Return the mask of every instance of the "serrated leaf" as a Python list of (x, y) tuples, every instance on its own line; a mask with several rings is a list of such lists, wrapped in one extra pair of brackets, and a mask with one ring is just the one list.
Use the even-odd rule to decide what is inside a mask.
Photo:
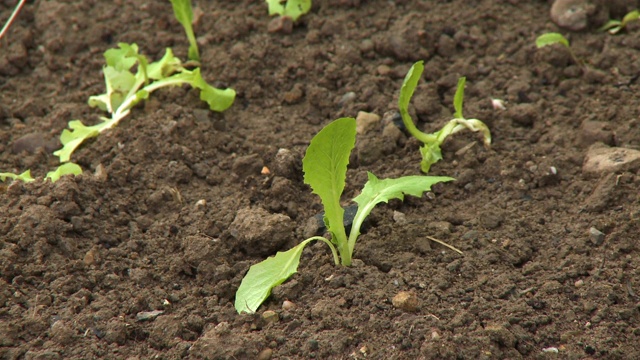
[(431, 142), (433, 143), (425, 144), (420, 147), (420, 152), (422, 157), (421, 164), (421, 171), (426, 174), (430, 171), (430, 166), (434, 164), (443, 159), (439, 142)]
[(134, 43), (130, 44), (124, 43), (118, 43), (119, 48), (114, 48), (106, 50), (104, 54), (106, 65), (114, 68), (120, 71), (129, 71), (135, 64), (138, 60), (138, 46)]
[(208, 84), (200, 74), (200, 68), (195, 68), (193, 72), (194, 79), (191, 85), (196, 88), (200, 89), (200, 99), (208, 104), (210, 109), (214, 111), (221, 112), (229, 108), (234, 102), (236, 94), (235, 90), (230, 88), (224, 89), (218, 89)]
[(343, 223), (344, 210), (340, 204), (340, 198), (344, 189), (347, 169), (351, 152), (355, 145), (356, 129), (355, 118), (340, 118), (325, 126), (311, 141), (303, 160), (304, 183), (310, 185), (314, 193), (320, 197), (325, 211), (325, 224), (332, 235), (332, 239), (338, 244), (341, 254), (345, 250), (340, 245), (346, 243), (346, 235)]
[(432, 185), (443, 182), (456, 180), (450, 177), (432, 176), (407, 176), (395, 179), (379, 179), (373, 174), (368, 171), (368, 180), (363, 189), (360, 195), (353, 199), (358, 205), (358, 210), (354, 218), (351, 232), (349, 236), (349, 252), (353, 252), (356, 240), (360, 233), (361, 225), (376, 205), (382, 202), (387, 202), (392, 199), (404, 200), (404, 195), (409, 195), (419, 197), (426, 191), (430, 190)]
[(78, 175), (82, 173), (82, 168), (78, 165), (74, 163), (66, 163), (61, 165), (55, 170), (48, 173), (45, 178), (50, 178), (52, 182), (55, 182), (65, 175)]
[(562, 34), (558, 33), (546, 33), (541, 35), (537, 38), (535, 42), (537, 47), (539, 48), (550, 45), (557, 44), (561, 44), (568, 48), (569, 48), (569, 42)]
[(297, 272), (301, 255), (304, 248), (311, 239), (304, 241), (288, 251), (283, 252), (279, 252), (274, 256), (267, 259), (257, 264), (251, 266), (248, 272), (243, 279), (236, 293), (235, 304), (235, 308), (238, 313), (254, 313), (257, 309), (267, 298), (270, 294), (272, 289), (281, 284), (291, 276)]
[(191, 1), (189, 0), (171, 0), (174, 13), (174, 15), (178, 21), (183, 27), (187, 36), (190, 45), (188, 51), (188, 58), (191, 60), (200, 61), (199, 52), (195, 35), (193, 28), (193, 15)]
[(0, 181), (6, 181), (7, 177), (13, 180), (21, 180), (24, 182), (29, 182), (34, 181), (33, 176), (32, 178), (30, 170), (26, 170), (26, 171), (20, 174), (11, 173), (7, 172), (3, 173), (0, 173)]

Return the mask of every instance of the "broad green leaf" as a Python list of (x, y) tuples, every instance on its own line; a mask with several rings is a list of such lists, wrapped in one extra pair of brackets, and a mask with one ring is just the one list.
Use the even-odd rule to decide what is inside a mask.
[(313, 192), (320, 197), (325, 211), (325, 223), (332, 236), (332, 240), (337, 244), (341, 256), (345, 256), (346, 244), (346, 234), (343, 222), (344, 209), (340, 206), (340, 199), (345, 186), (346, 175), (350, 154), (355, 145), (356, 129), (355, 118), (340, 118), (325, 126), (311, 141), (303, 160), (304, 182), (312, 187)]
[(190, 0), (171, 0), (172, 5), (175, 17), (185, 30), (190, 45), (188, 51), (188, 58), (191, 60), (200, 61), (199, 52), (196, 39), (193, 28), (193, 14)]
[(640, 19), (640, 12), (639, 10), (635, 10), (628, 13), (623, 17), (622, 21), (622, 25), (623, 27), (627, 25), (630, 22)]
[(546, 33), (539, 36), (536, 40), (536, 46), (539, 48), (550, 45), (559, 43), (565, 46), (565, 47), (569, 48), (569, 42), (562, 34), (558, 33)]
[(272, 289), (281, 284), (297, 271), (301, 255), (304, 248), (312, 239), (308, 239), (287, 251), (283, 252), (278, 252), (276, 255), (250, 267), (248, 272), (243, 279), (236, 293), (235, 304), (235, 308), (238, 313), (254, 313), (258, 308), (270, 294)]
[(21, 180), (24, 182), (29, 182), (34, 181), (33, 176), (32, 178), (30, 170), (26, 170), (26, 171), (20, 174), (9, 173), (5, 172), (6, 173), (0, 173), (0, 181), (4, 181), (8, 178), (15, 180)]
[(462, 110), (463, 109), (464, 91), (466, 81), (466, 77), (460, 77), (458, 81), (457, 88), (454, 97), (453, 103), (455, 112), (454, 113), (454, 118), (459, 118), (463, 119), (464, 118)]
[(138, 48), (137, 44), (118, 43), (119, 48), (115, 48), (106, 50), (104, 54), (106, 65), (114, 68), (121, 71), (129, 71), (135, 64), (138, 60)]
[(66, 163), (61, 165), (55, 170), (48, 173), (45, 178), (50, 178), (52, 182), (55, 182), (65, 175), (78, 175), (82, 173), (82, 170), (80, 166), (74, 163)]
[(358, 210), (354, 218), (351, 232), (349, 238), (349, 250), (352, 254), (357, 237), (359, 236), (362, 223), (376, 205), (382, 202), (387, 202), (392, 199), (404, 200), (405, 195), (420, 197), (425, 191), (429, 191), (434, 184), (454, 180), (452, 177), (428, 176), (407, 176), (395, 179), (386, 179), (380, 180), (373, 174), (369, 172), (367, 181), (360, 195), (353, 199), (358, 205)]
[(311, 8), (312, 4), (311, 0), (286, 0), (286, 4), (284, 0), (266, 0), (268, 7), (269, 15), (275, 15), (286, 16), (290, 17), (293, 21), (297, 21), (299, 17), (309, 12)]

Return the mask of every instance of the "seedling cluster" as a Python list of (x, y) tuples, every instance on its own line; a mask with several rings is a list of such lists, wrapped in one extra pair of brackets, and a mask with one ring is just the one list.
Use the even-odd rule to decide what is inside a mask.
[[(69, 128), (62, 131), (60, 138), (62, 148), (54, 152), (61, 164), (57, 169), (48, 173), (46, 177), (54, 182), (64, 175), (77, 175), (83, 172), (79, 165), (70, 162), (72, 154), (84, 142), (115, 126), (128, 115), (133, 107), (141, 101), (147, 99), (151, 93), (160, 88), (187, 84), (200, 90), (200, 99), (206, 102), (211, 110), (221, 112), (230, 107), (234, 101), (236, 93), (233, 89), (217, 89), (208, 84), (201, 75), (199, 66), (189, 71), (168, 47), (163, 58), (155, 62), (149, 62), (148, 58), (140, 53), (137, 44), (118, 43), (118, 48), (107, 50), (104, 54), (106, 65), (102, 68), (106, 85), (106, 93), (89, 97), (88, 105), (96, 107), (108, 113), (110, 117), (101, 117), (101, 122), (87, 127), (81, 120), (73, 120), (68, 123)], [(190, 43), (188, 59), (199, 62), (199, 53), (191, 22), (193, 17), (190, 0), (171, 0), (175, 16), (185, 29)], [(34, 181), (29, 170), (28, 170), (20, 174), (0, 173), (0, 180), (4, 181), (8, 178), (15, 180)]]
[(312, 5), (311, 0), (266, 0), (268, 7), (268, 11), (270, 16), (276, 15), (289, 17), (295, 22), (301, 16), (309, 12)]
[(568, 40), (560, 33), (550, 32), (541, 35), (537, 37), (535, 42), (537, 48), (541, 48), (550, 45), (559, 44), (565, 47), (568, 51), (571, 57), (575, 63), (581, 67), (584, 67), (584, 63), (577, 57), (572, 49)]
[(628, 24), (632, 22), (636, 21), (640, 19), (640, 10), (633, 10), (625, 15), (622, 20), (610, 20), (598, 30), (603, 31), (608, 31), (610, 34), (614, 35), (625, 29)]

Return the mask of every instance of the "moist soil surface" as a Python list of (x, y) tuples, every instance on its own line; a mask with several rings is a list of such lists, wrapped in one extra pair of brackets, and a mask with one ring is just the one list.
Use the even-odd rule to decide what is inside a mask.
[[(639, 121), (640, 27), (634, 23), (616, 37), (590, 28), (575, 34), (558, 28), (551, 20), (547, 1), (424, 1), (320, 0), (289, 32), (268, 32), (271, 20), (262, 1), (197, 1), (195, 30), (201, 47), (203, 76), (218, 87), (232, 87), (239, 93), (233, 106), (223, 113), (210, 112), (195, 90), (185, 86), (156, 91), (115, 128), (83, 144), (72, 156), (85, 173), (52, 183), (42, 178), (57, 165), (58, 137), (71, 119), (95, 124), (102, 112), (87, 105), (88, 96), (104, 93), (103, 52), (121, 42), (135, 42), (147, 57), (158, 60), (169, 46), (184, 60), (189, 45), (168, 1), (51, 1), (29, 1), (0, 47), (0, 170), (20, 173), (30, 168), (36, 182), (6, 182), (0, 193), (0, 356), (5, 359), (532, 359), (640, 359), (640, 212), (638, 160), (628, 161), (640, 147)], [(478, 134), (463, 130), (443, 143), (443, 158), (429, 173), (457, 178), (456, 182), (435, 185), (425, 196), (382, 204), (373, 211), (356, 246), (353, 267), (335, 266), (324, 243), (306, 247), (298, 273), (278, 288), (254, 314), (237, 314), (233, 305), (236, 288), (250, 266), (320, 231), (316, 217), (322, 210), (321, 202), (302, 181), (301, 159), (312, 137), (331, 120), (364, 112), (379, 115), (362, 127), (349, 167), (343, 204), (350, 205), (371, 172), (382, 178), (420, 174), (420, 144), (397, 125), (397, 98), (404, 75), (416, 60), (425, 60), (425, 70), (410, 109), (418, 127), (432, 133), (452, 118), (452, 99), (458, 77), (467, 76), (464, 110), (466, 117), (482, 119), (492, 129), (493, 145), (485, 150)], [(535, 37), (549, 31), (563, 31), (584, 67), (575, 64), (566, 49), (556, 46), (535, 49)], [(16, 1), (3, 1), (0, 14), (6, 20)], [(403, 304), (391, 300), (407, 291), (412, 302)], [(429, 239), (436, 238), (463, 251), (461, 255)], [(505, 110), (493, 106), (491, 99), (503, 99)], [(589, 161), (597, 151), (609, 154), (597, 161)]]

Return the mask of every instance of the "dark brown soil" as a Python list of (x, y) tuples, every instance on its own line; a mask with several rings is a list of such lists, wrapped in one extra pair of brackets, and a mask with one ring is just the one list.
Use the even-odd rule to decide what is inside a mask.
[[(270, 21), (263, 1), (197, 2), (202, 15), (196, 25), (203, 60), (202, 72), (210, 82), (238, 90), (237, 102), (223, 114), (210, 113), (190, 87), (160, 90), (113, 130), (85, 144), (73, 158), (86, 172), (51, 184), (41, 178), (56, 165), (51, 143), (72, 119), (94, 122), (101, 113), (87, 105), (88, 96), (103, 93), (102, 53), (120, 42), (134, 42), (150, 57), (157, 60), (168, 46), (185, 59), (188, 44), (168, 1), (30, 1), (0, 46), (0, 171), (21, 172), (30, 168), (39, 181), (27, 184), (16, 182), (2, 188), (0, 203), (0, 358), (7, 359), (306, 359), (640, 359), (640, 177), (637, 161), (617, 170), (584, 171), (582, 162), (595, 142), (639, 150), (640, 28), (635, 24), (617, 37), (591, 30), (569, 34), (575, 53), (588, 64), (581, 70), (561, 47), (535, 49), (534, 38), (543, 32), (559, 30), (550, 20), (548, 1), (437, 1), (319, 0), (290, 34), (266, 32)], [(442, 160), (430, 174), (456, 176), (457, 182), (437, 186), (431, 195), (377, 207), (355, 250), (353, 268), (333, 267), (329, 251), (320, 243), (304, 251), (300, 272), (276, 290), (255, 315), (238, 315), (233, 308), (234, 293), (249, 266), (304, 239), (322, 205), (303, 183), (298, 163), (311, 138), (331, 120), (365, 111), (383, 116), (380, 126), (361, 136), (348, 174), (345, 204), (362, 188), (368, 170), (383, 178), (419, 173), (419, 143), (385, 123), (393, 114), (402, 79), (412, 63), (423, 58), (427, 68), (411, 106), (420, 127), (433, 132), (450, 119), (452, 95), (458, 76), (467, 76), (465, 115), (484, 120), (494, 132), (494, 146), (486, 151), (475, 134), (460, 133), (445, 143)], [(390, 300), (402, 290), (416, 294), (419, 304), (414, 312), (395, 307)], [(435, 237), (464, 251), (463, 257), (426, 238)], [(16, 1), (0, 4), (1, 20), (7, 19)], [(245, 229), (237, 213), (265, 226)], [(26, 134), (39, 142), (20, 154)], [(504, 99), (507, 110), (494, 110), (490, 98)], [(278, 314), (277, 322), (262, 319), (266, 309)], [(294, 309), (281, 309), (285, 299), (295, 304)]]

